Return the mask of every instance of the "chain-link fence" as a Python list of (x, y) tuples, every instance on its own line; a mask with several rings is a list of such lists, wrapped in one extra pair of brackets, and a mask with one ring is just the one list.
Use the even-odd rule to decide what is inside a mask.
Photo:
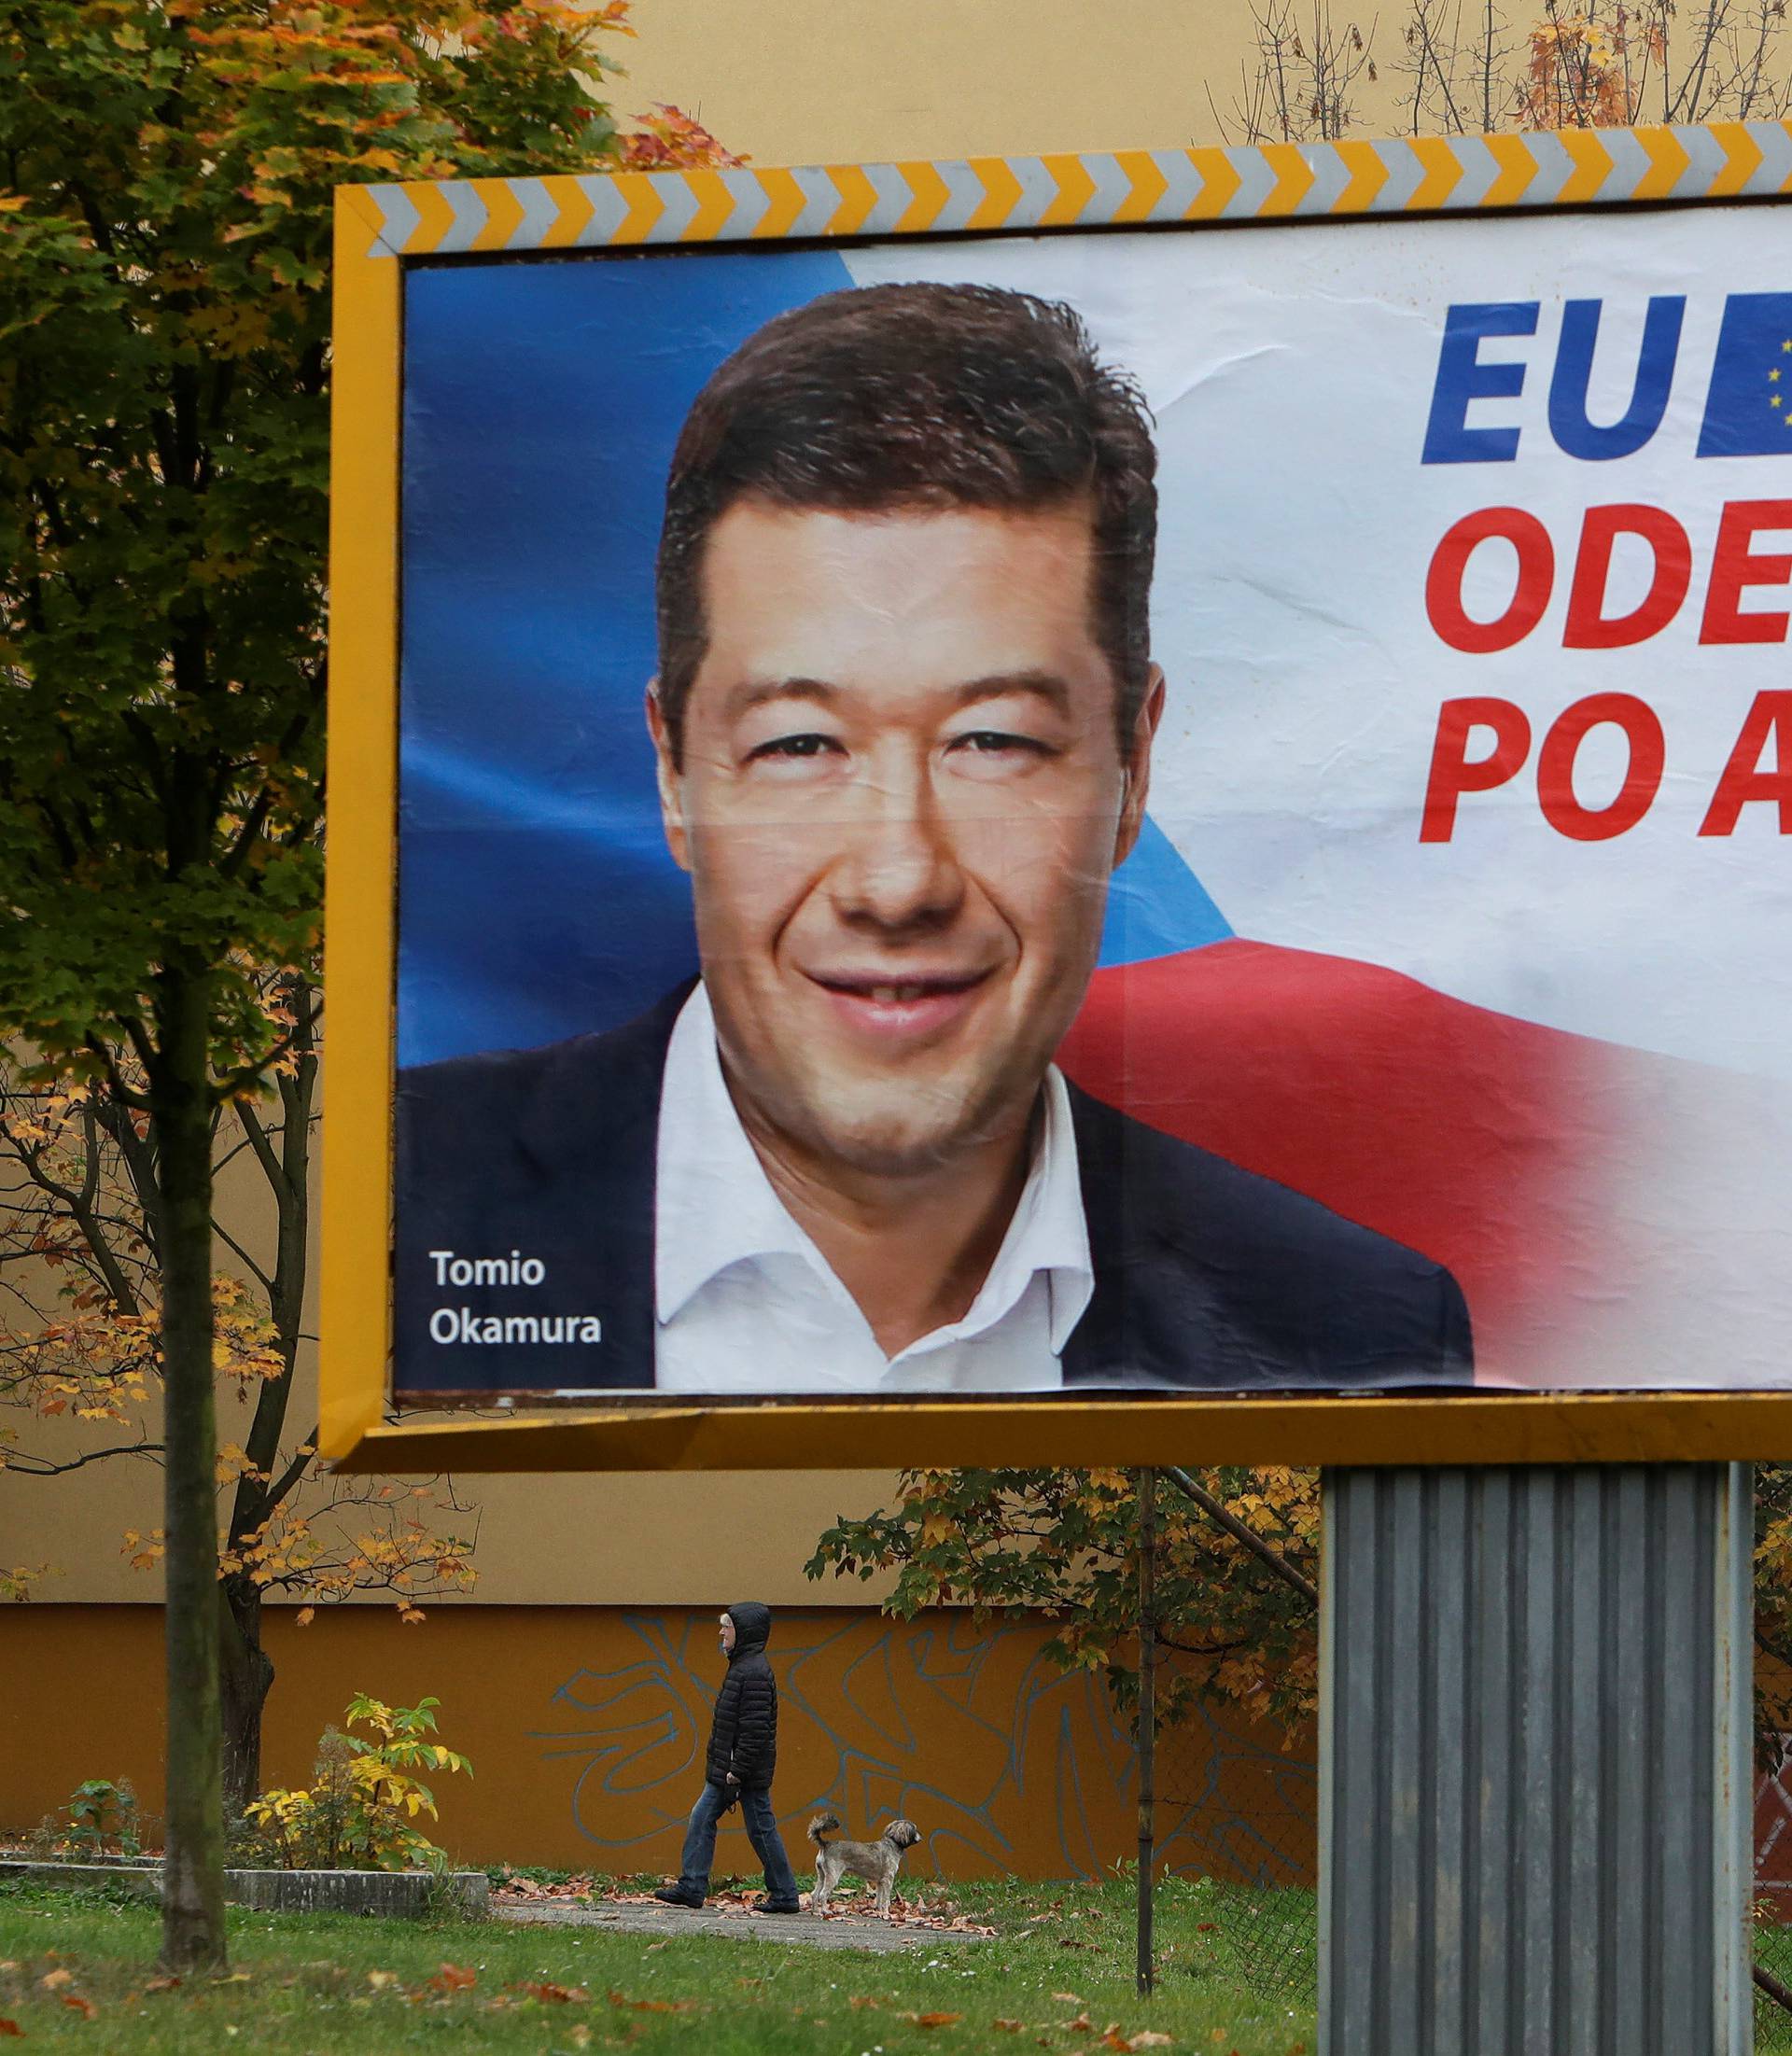
[[(1273, 1741), (1216, 1747), (1214, 1724), (1200, 1718), (1160, 1730), (1157, 1744), (1158, 1833), (1168, 1884), (1180, 1890), (1172, 1929), (1190, 1928), (1189, 1966), (1217, 1969), (1269, 1997), (1313, 2005), (1317, 1979), (1317, 1771), (1310, 1748), (1281, 1753)], [(1757, 1472), (1757, 1730), (1754, 1831), (1754, 1957), (1757, 1967), (1757, 2051), (1792, 2056), (1792, 1467), (1762, 1466)]]
[(1160, 1731), (1157, 1745), (1158, 1814), (1169, 1877), (1189, 1888), (1170, 1898), (1188, 1935), (1183, 1948), (1187, 1968), (1214, 1970), (1263, 1995), (1311, 2007), (1317, 1990), (1317, 1772), (1309, 1746), (1283, 1753), (1272, 1737), (1232, 1736), (1199, 1719)]

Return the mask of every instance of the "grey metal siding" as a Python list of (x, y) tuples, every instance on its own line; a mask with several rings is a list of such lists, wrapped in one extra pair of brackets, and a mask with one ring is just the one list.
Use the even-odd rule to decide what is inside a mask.
[(1322, 1670), (1322, 2045), (1328, 2056), (1738, 2056), (1749, 2047), (1751, 2012), (1743, 1923), (1748, 1890), (1751, 1520), (1745, 1467), (1673, 1465), (1339, 1471), (1326, 1474)]

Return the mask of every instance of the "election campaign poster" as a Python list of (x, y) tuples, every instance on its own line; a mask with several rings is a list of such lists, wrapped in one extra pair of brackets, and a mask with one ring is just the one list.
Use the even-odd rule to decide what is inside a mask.
[(1714, 204), (1675, 210), (1267, 223), (1212, 232), (1086, 232), (463, 255), (403, 270), (392, 1094), (392, 1390), (399, 1400), (676, 1395), (703, 1400), (1015, 1394), (1758, 1391), (1788, 1385), (1792, 1304), (1792, 283), (1778, 209)]

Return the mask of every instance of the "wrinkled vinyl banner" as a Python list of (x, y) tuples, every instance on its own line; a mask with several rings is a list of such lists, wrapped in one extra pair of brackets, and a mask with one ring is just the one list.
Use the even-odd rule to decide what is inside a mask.
[(722, 1394), (1169, 1389), (1755, 1388), (1785, 1384), (1792, 1322), (1792, 302), (1778, 215), (1735, 209), (598, 256), (413, 267), (406, 283), (395, 1384), (399, 1395), (629, 1391)]

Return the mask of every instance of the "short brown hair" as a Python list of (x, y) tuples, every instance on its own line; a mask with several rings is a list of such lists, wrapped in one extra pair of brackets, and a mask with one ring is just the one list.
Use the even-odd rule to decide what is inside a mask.
[(1093, 631), (1114, 673), (1119, 745), (1126, 755), (1149, 675), (1149, 596), (1156, 527), (1155, 457), (1145, 403), (1129, 376), (1100, 364), (1081, 317), (1065, 304), (987, 286), (904, 284), (840, 290), (782, 314), (758, 330), (713, 372), (687, 416), (671, 463), (657, 566), (660, 702), (675, 760), (681, 754), (684, 705), (707, 644), (701, 580), (708, 531), (736, 500), (752, 496), (786, 508), (852, 511), (965, 507), (1028, 511), (1087, 495), (1094, 508)]

